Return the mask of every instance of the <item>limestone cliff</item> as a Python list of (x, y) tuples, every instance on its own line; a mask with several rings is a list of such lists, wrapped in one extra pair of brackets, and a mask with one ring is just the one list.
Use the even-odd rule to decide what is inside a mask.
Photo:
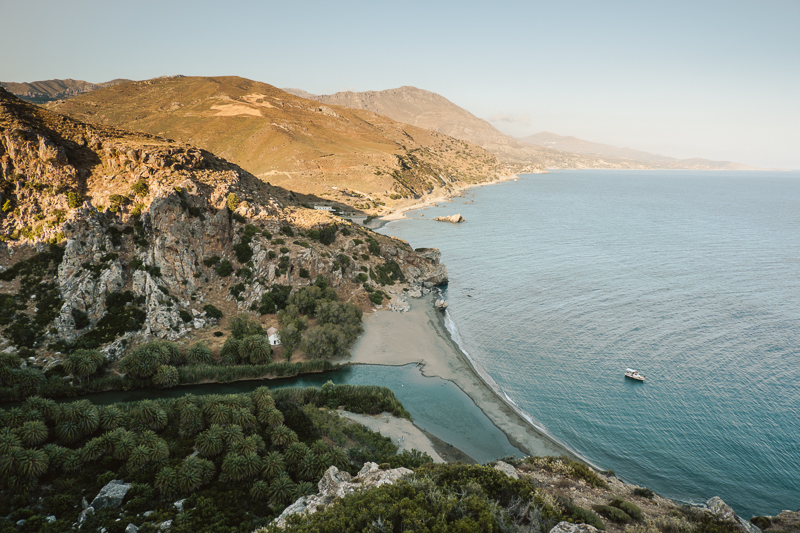
[(0, 322), (4, 328), (0, 349), (9, 344), (39, 353), (75, 347), (103, 346), (108, 357), (117, 358), (128, 344), (149, 336), (174, 339), (214, 321), (207, 308), (209, 304), (229, 314), (256, 308), (274, 284), (297, 288), (322, 274), (342, 296), (368, 307), (369, 296), (363, 287), (402, 279), (416, 285), (446, 283), (446, 271), (434, 253), (415, 253), (405, 242), (371, 233), (329, 213), (298, 207), (291, 192), (267, 185), (239, 167), (198, 148), (152, 136), (78, 122), (20, 101), (0, 88), (0, 206), (0, 295), (15, 306)]

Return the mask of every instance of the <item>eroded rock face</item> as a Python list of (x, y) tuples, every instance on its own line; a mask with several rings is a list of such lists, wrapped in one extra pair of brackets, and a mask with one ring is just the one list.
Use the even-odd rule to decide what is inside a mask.
[(593, 526), (586, 524), (576, 524), (563, 521), (554, 526), (550, 531), (550, 533), (595, 533), (599, 531), (598, 529)]
[(732, 508), (728, 505), (719, 497), (713, 497), (706, 502), (706, 507), (708, 511), (725, 521), (737, 524), (739, 529), (744, 533), (761, 533), (760, 528), (738, 516)]
[(285, 527), (288, 517), (297, 514), (311, 514), (324, 509), (337, 499), (357, 491), (378, 487), (387, 484), (393, 484), (405, 475), (412, 473), (411, 469), (399, 468), (387, 470), (381, 470), (376, 463), (369, 462), (364, 465), (354, 479), (346, 472), (340, 472), (337, 467), (331, 466), (326, 472), (318, 484), (319, 491), (317, 495), (305, 496), (300, 498), (294, 503), (285, 509), (281, 515), (273, 523), (281, 528)]

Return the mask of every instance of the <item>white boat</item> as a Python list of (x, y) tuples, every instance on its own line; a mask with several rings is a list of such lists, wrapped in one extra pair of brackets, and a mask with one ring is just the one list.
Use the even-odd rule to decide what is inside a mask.
[(627, 368), (625, 373), (625, 377), (635, 380), (640, 381), (645, 381), (645, 376), (641, 374), (636, 370), (629, 368)]

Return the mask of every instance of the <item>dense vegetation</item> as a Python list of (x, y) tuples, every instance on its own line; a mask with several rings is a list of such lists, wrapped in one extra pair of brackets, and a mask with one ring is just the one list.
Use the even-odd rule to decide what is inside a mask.
[[(60, 404), (38, 397), (28, 398), (22, 405), (0, 411), (0, 516), (10, 515), (10, 520), (0, 520), (0, 531), (5, 532), (16, 520), (27, 519), (24, 531), (56, 532), (70, 529), (77, 518), (82, 497), (92, 498), (112, 478), (134, 483), (121, 510), (99, 512), (86, 521), (90, 532), (102, 525), (109, 533), (122, 532), (128, 523), (141, 524), (176, 517), (173, 501), (187, 497), (187, 512), (177, 516), (172, 531), (252, 531), (257, 524), (264, 524), (300, 495), (316, 491), (316, 483), (331, 464), (354, 475), (366, 460), (414, 468), (431, 460), (420, 453), (397, 454), (397, 448), (388, 438), (340, 418), (328, 405), (342, 406), (353, 412), (373, 414), (388, 411), (400, 416), (409, 416), (388, 388), (376, 387), (337, 386), (330, 383), (319, 389), (281, 389), (272, 391), (263, 386), (250, 394), (195, 396), (99, 406), (85, 400)], [(43, 518), (54, 514), (56, 521), (49, 523)], [(156, 518), (142, 514), (150, 509)], [(121, 511), (125, 519), (116, 523)]]

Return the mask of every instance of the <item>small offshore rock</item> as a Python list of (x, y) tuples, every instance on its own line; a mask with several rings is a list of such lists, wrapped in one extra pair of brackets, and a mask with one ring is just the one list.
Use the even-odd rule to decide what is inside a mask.
[(438, 221), (454, 223), (460, 223), (465, 221), (464, 217), (459, 214), (455, 214), (450, 216), (443, 216), (434, 218), (435, 221)]
[(446, 310), (448, 306), (448, 302), (446, 300), (442, 299), (437, 299), (434, 303), (434, 308), (439, 311), (443, 311), (442, 312)]

